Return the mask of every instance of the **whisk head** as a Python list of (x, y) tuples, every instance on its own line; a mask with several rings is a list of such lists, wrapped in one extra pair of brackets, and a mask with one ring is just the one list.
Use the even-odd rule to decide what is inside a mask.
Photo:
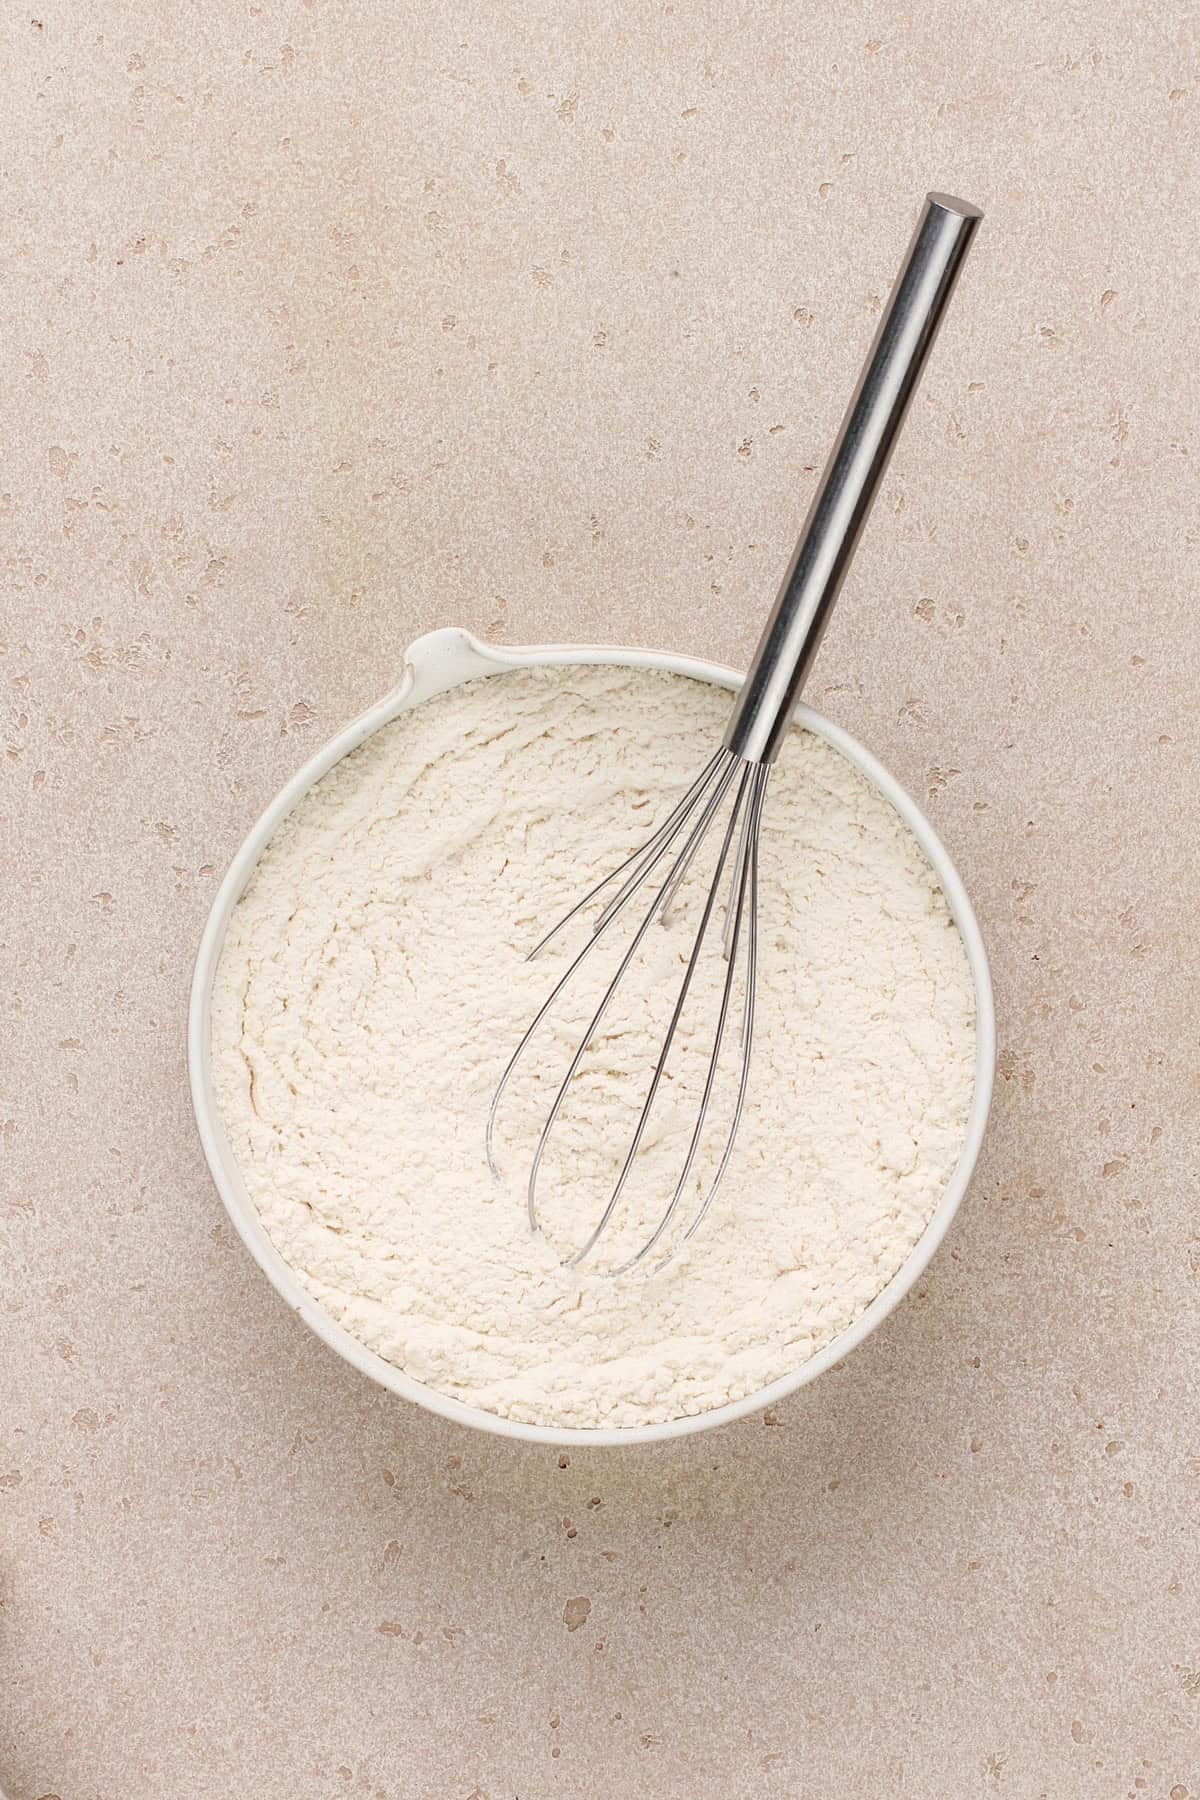
[(695, 1233), (708, 1212), (729, 1164), (743, 1113), (751, 1061), (757, 964), (759, 834), (770, 764), (747, 760), (724, 747), (716, 753), (673, 810), (638, 848), (580, 899), (528, 953), (531, 960), (605, 895), (585, 942), (534, 1017), (509, 1060), (493, 1096), (486, 1127), (487, 1158), (493, 1177), (499, 1179), (495, 1144), (497, 1116), (502, 1099), (533, 1038), (587, 958), (639, 894), (650, 888), (652, 899), (579, 1039), (538, 1137), (529, 1169), (526, 1199), (530, 1228), (539, 1230), (538, 1183), (550, 1139), (572, 1085), (622, 983), (656, 920), (666, 925), (687, 876), (711, 832), (720, 831), (719, 850), (672, 1011), (628, 1148), (596, 1223), (586, 1241), (565, 1259), (570, 1268), (583, 1264), (612, 1224), (635, 1166), (715, 915), (723, 914), (720, 930), (725, 965), (709, 1054), (695, 1118), (680, 1171), (660, 1217), (636, 1251), (605, 1273), (617, 1276), (647, 1262), (678, 1218), (704, 1139), (740, 967), (744, 972), (741, 1006), (740, 1063), (730, 1119), (712, 1175), (700, 1193), (688, 1224), (671, 1238), (672, 1249), (651, 1267), (663, 1267)]

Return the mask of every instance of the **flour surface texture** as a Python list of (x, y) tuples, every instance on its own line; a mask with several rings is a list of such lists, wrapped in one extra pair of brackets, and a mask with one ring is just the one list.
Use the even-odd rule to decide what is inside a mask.
[[(896, 812), (833, 747), (796, 728), (772, 774), (762, 833), (758, 992), (751, 1087), (732, 1163), (704, 1226), (665, 1271), (649, 1280), (564, 1268), (559, 1253), (587, 1237), (615, 1149), (627, 1141), (662, 1025), (637, 1007), (611, 1021), (566, 1113), (547, 1167), (546, 1235), (529, 1233), (523, 1198), (529, 1139), (570, 1059), (569, 1020), (540, 1033), (514, 1095), (501, 1189), (490, 1180), (483, 1152), (487, 1105), (507, 1058), (579, 939), (526, 963), (529, 945), (664, 817), (721, 740), (729, 694), (682, 677), (606, 666), (497, 674), (437, 697), (391, 723), (336, 766), (277, 829), (231, 919), (213, 996), (212, 1051), (218, 1106), (247, 1188), (272, 1239), (306, 1288), (347, 1330), (417, 1379), (480, 1409), (543, 1425), (628, 1426), (700, 1413), (756, 1391), (795, 1368), (850, 1324), (900, 1267), (937, 1203), (961, 1151), (973, 1087), (975, 1000), (965, 952), (934, 873)], [(671, 1193), (694, 1108), (666, 1092), (639, 1166), (630, 1231)], [(687, 902), (680, 921), (652, 928), (642, 979), (669, 998), (692, 937)], [(703, 983), (680, 1053), (694, 1056), (712, 1037)]]

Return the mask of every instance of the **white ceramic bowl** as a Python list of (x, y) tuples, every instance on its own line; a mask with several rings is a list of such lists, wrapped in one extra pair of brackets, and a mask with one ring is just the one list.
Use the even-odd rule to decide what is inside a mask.
[(974, 1094), (958, 1164), (926, 1228), (893, 1278), (849, 1328), (787, 1375), (750, 1396), (694, 1416), (639, 1427), (595, 1429), (542, 1426), (521, 1423), (468, 1406), (410, 1377), (348, 1333), (306, 1292), (268, 1236), (245, 1187), (215, 1104), (211, 1079), (210, 1022), (212, 987), (230, 916), (276, 826), (331, 767), (382, 726), (432, 696), (474, 678), (527, 667), (605, 664), (666, 670), (735, 690), (742, 677), (727, 668), (672, 654), (608, 647), (500, 648), (483, 644), (461, 629), (448, 628), (424, 636), (411, 646), (400, 686), (319, 750), (272, 801), (241, 845), (217, 893), (199, 948), (190, 999), (188, 1049), (192, 1096), (201, 1142), (218, 1191), (242, 1240), (280, 1294), (314, 1332), (355, 1367), (394, 1392), (444, 1417), (499, 1435), (551, 1444), (621, 1445), (675, 1438), (730, 1422), (779, 1401), (818, 1376), (859, 1344), (904, 1297), (938, 1248), (967, 1187), (982, 1142), (994, 1078), (995, 1028), (989, 969), (979, 927), (961, 879), (927, 819), (889, 773), (848, 734), (802, 704), (797, 721), (836, 747), (890, 802), (912, 830), (936, 872), (965, 945), (975, 987), (977, 1050)]

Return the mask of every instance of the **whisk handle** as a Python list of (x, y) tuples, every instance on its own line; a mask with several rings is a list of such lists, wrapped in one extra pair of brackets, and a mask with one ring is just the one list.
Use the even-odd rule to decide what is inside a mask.
[(777, 756), (963, 262), (982, 215), (978, 208), (950, 196), (931, 192), (925, 204), (834, 447), (815, 494), (797, 546), (732, 715), (724, 740), (727, 749), (752, 762), (771, 763)]

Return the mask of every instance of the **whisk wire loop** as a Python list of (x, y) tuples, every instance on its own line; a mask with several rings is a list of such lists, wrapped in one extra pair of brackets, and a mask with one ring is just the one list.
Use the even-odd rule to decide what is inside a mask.
[[(723, 950), (727, 965), (706, 1077), (685, 1161), (673, 1193), (658, 1225), (638, 1251), (611, 1271), (613, 1275), (622, 1275), (643, 1263), (667, 1232), (677, 1212), (702, 1141), (718, 1069), (732, 997), (749, 882), (752, 890), (749, 918), (749, 946), (741, 1044), (741, 1069), (732, 1123), (717, 1169), (699, 1210), (682, 1239), (679, 1247), (691, 1237), (710, 1206), (729, 1162), (738, 1128), (749, 1075), (756, 964), (757, 836), (769, 766), (747, 766), (728, 830), (731, 836), (746, 787), (750, 790), (743, 816), (723, 934)], [(721, 875), (728, 838), (697, 936), (692, 964), (697, 961)], [(673, 1259), (669, 1255), (655, 1265), (655, 1273)], [(653, 1098), (653, 1090), (645, 1105), (647, 1115)], [(669, 1037), (660, 1062), (665, 1063)], [(686, 996), (686, 981), (678, 1007)]]
[[(626, 1186), (647, 1127), (701, 954), (744, 798), (753, 778), (750, 766), (743, 764), (737, 791), (690, 955), (638, 1121), (617, 1179), (599, 1221), (580, 1250), (569, 1259), (570, 1266), (578, 1266), (589, 1255), (608, 1224)], [(732, 960), (726, 972), (717, 1038), (700, 1107), (682, 1173), (662, 1220), (638, 1254), (611, 1272), (616, 1275), (635, 1265), (660, 1238), (676, 1209), (696, 1155), (713, 1082), (734, 971)], [(678, 890), (678, 872), (694, 857), (698, 842), (694, 838), (686, 847), (664, 889)], [(657, 904), (648, 915), (647, 924), (659, 911)]]
[[(538, 1229), (536, 1193), (538, 1177), (550, 1134), (558, 1118), (570, 1086), (621, 982), (656, 917), (659, 903), (672, 878), (670, 873), (639, 926), (589, 1023), (581, 1037), (539, 1136), (531, 1164), (527, 1190), (527, 1209), (531, 1229)], [(739, 760), (731, 757), (723, 764), (711, 793), (702, 806), (699, 818), (685, 840), (681, 858), (688, 857), (707, 831), (737, 772)], [(569, 1259), (570, 1266), (577, 1266), (589, 1252), (610, 1220), (624, 1185), (632, 1161), (630, 1157), (595, 1229), (582, 1249)], [(634, 1153), (644, 1131), (645, 1119), (643, 1114), (636, 1138)], [(661, 1077), (661, 1060), (654, 1079), (655, 1089)]]
[(500, 1103), (531, 1040), (598, 941), (673, 850), (675, 856), (577, 1043), (539, 1134), (529, 1168), (525, 1205), (531, 1229), (539, 1229), (538, 1185), (547, 1148), (573, 1082), (613, 1000), (654, 921), (664, 922), (702, 845), (732, 789), (733, 797), (716, 861), (661, 1049), (652, 1071), (634, 1133), (601, 1214), (584, 1244), (564, 1261), (576, 1268), (588, 1258), (610, 1225), (628, 1183), (654, 1107), (728, 869), (732, 865), (722, 933), (722, 951), (726, 961), (715, 1032), (697, 1112), (681, 1170), (662, 1215), (638, 1250), (606, 1273), (616, 1276), (641, 1265), (662, 1241), (677, 1214), (703, 1142), (735, 990), (739, 948), (745, 935), (748, 945), (739, 1073), (733, 1116), (716, 1169), (698, 1211), (676, 1248), (688, 1240), (711, 1205), (731, 1156), (748, 1084), (754, 1003), (753, 984), (757, 962), (758, 835), (769, 768), (723, 751), (717, 753), (664, 821), (641, 846), (554, 926), (536, 948), (543, 948), (617, 877), (626, 877), (599, 914), (588, 937), (535, 1016), (507, 1064), (494, 1095), (487, 1123), (487, 1156), (493, 1176), (499, 1178), (494, 1142)]

